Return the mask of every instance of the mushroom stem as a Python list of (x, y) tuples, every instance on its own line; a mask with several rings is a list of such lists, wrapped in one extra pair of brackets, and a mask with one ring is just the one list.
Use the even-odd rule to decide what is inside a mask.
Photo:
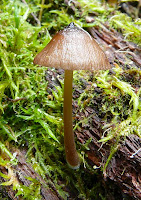
[(65, 147), (66, 159), (68, 164), (72, 169), (76, 169), (79, 168), (80, 164), (80, 162), (78, 154), (76, 150), (75, 142), (74, 137), (72, 122), (72, 87), (73, 75), (73, 71), (71, 70), (65, 70), (64, 88), (64, 141)]

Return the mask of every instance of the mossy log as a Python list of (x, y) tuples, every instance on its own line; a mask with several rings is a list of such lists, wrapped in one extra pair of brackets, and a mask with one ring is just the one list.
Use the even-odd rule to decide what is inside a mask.
[[(104, 186), (107, 191), (110, 191), (106, 199), (112, 200), (119, 199), (126, 199), (130, 200), (141, 199), (141, 150), (141, 140), (138, 136), (133, 134), (125, 138), (123, 138), (117, 146), (116, 152), (111, 159), (109, 163), (103, 173), (103, 180), (99, 180)], [(83, 146), (84, 144), (91, 140), (90, 144), (88, 145), (89, 149), (86, 153), (85, 151), (88, 163), (96, 169), (100, 169), (98, 173), (102, 174), (101, 169), (102, 167), (104, 169), (105, 164), (109, 156), (111, 151), (111, 147), (116, 143), (116, 139), (111, 140), (105, 144), (99, 142), (104, 132), (102, 128), (104, 125), (104, 121), (98, 117), (97, 113), (99, 112), (98, 109), (101, 105), (97, 106), (97, 110), (93, 107), (85, 107), (85, 111), (81, 112), (77, 103), (77, 101), (73, 101), (73, 117), (76, 122), (80, 122), (84, 119), (90, 119), (85, 123), (79, 123), (79, 127), (75, 129), (76, 140), (80, 142)], [(130, 69), (130, 65), (132, 62), (132, 67), (139, 70), (141, 63), (140, 48), (136, 44), (129, 42), (124, 39), (123, 35), (112, 29), (107, 24), (103, 24), (101, 28), (97, 27), (89, 28), (89, 31), (91, 34), (100, 45), (106, 53), (111, 65), (115, 65), (115, 61), (122, 69)], [(50, 80), (51, 76), (57, 76), (57, 74), (62, 75), (62, 70), (58, 70), (56, 73), (51, 71), (47, 72), (47, 80), (50, 82), (49, 85), (52, 88), (54, 84)], [(83, 92), (83, 90), (79, 90), (78, 86), (74, 84), (73, 99), (77, 99)], [(124, 73), (127, 81), (132, 79), (136, 74), (135, 70), (132, 74)], [(134, 85), (135, 89), (139, 89), (141, 85), (140, 78)], [(103, 100), (100, 99), (94, 99), (94, 104), (97, 105)], [(117, 194), (111, 192), (112, 186), (114, 191), (117, 189), (118, 197), (114, 196)], [(101, 91), (99, 87), (95, 87), (95, 92), (100, 93)], [(90, 85), (84, 80), (83, 84), (91, 87), (91, 82)]]
[[(103, 180), (104, 184), (107, 188), (113, 186), (111, 187), (117, 188), (117, 191), (122, 194), (123, 198), (125, 194), (127, 199), (141, 199), (141, 144), (141, 138), (140, 138), (136, 135), (129, 135), (123, 143), (118, 144), (118, 149), (114, 156), (111, 158), (110, 162), (107, 167), (103, 174)], [(82, 129), (81, 131), (76, 131), (76, 134), (78, 139), (81, 143), (85, 144), (86, 141), (91, 138), (92, 140), (90, 144), (89, 145), (89, 151), (87, 151), (87, 160), (89, 164), (95, 168), (99, 168), (103, 167), (107, 160), (110, 153), (110, 143), (102, 145), (98, 141), (101, 137), (101, 130), (102, 123), (100, 123), (100, 119), (99, 119), (95, 117), (91, 120), (90, 124), (91, 124), (89, 128), (87, 125), (87, 130)], [(90, 108), (86, 108), (87, 115), (87, 117), (90, 109)], [(111, 194), (112, 199), (116, 199)], [(116, 141), (112, 141), (113, 144)], [(123, 199), (122, 196), (121, 199)]]
[[(121, 199), (124, 199), (124, 195), (127, 195), (128, 199), (132, 199), (133, 200), (137, 199), (141, 199), (141, 150), (140, 152), (141, 144), (141, 139), (136, 135), (129, 135), (126, 139), (119, 143), (118, 148), (116, 152), (111, 159), (108, 165), (103, 174), (103, 180), (101, 180), (104, 186), (108, 191), (111, 186), (117, 189), (122, 196)], [(75, 100), (73, 103), (73, 112), (77, 119), (77, 121), (81, 121), (81, 116), (85, 117), (89, 119), (87, 124), (80, 125), (79, 128), (75, 130), (75, 134), (78, 140), (81, 144), (85, 144), (89, 138), (91, 141), (88, 146), (89, 150), (85, 152), (87, 156), (87, 160), (89, 164), (95, 168), (99, 169), (104, 166), (107, 160), (110, 153), (110, 147), (117, 141), (112, 140), (107, 143), (102, 145), (98, 141), (100, 140), (103, 133), (102, 127), (103, 125), (103, 121), (95, 115), (89, 118), (90, 114), (97, 112), (91, 107), (86, 107), (84, 112), (79, 111), (77, 114), (75, 108), (79, 108)], [(128, 70), (128, 63), (132, 62), (132, 66), (139, 68), (141, 63), (140, 50), (135, 44), (125, 41), (122, 35), (112, 29), (110, 29), (108, 25), (101, 25), (104, 27), (99, 29), (99, 27), (92, 28), (88, 29), (91, 34), (102, 47), (106, 53), (109, 60), (112, 65), (114, 65), (115, 57), (119, 65), (124, 68), (125, 66), (125, 61), (127, 62), (126, 67)], [(35, 172), (30, 164), (28, 164), (25, 158), (26, 150), (17, 150), (17, 154), (18, 164), (12, 167), (13, 169), (16, 180), (26, 186), (31, 185), (31, 181), (24, 177), (30, 177), (37, 180), (41, 183), (41, 191), (42, 199), (49, 200), (53, 200), (62, 199), (58, 193), (51, 180), (49, 179), (47, 183)], [(7, 186), (7, 192), (10, 199), (20, 199), (20, 197), (15, 197), (15, 192), (11, 186)], [(80, 95), (81, 91), (77, 90), (74, 84), (74, 91), (73, 96)], [(107, 199), (111, 200), (111, 199), (115, 200), (114, 194), (110, 194)], [(3, 166), (0, 169), (6, 175), (7, 171)], [(54, 83), (50, 80), (49, 86), (53, 87)], [(57, 74), (60, 71), (52, 73), (57, 76)], [(118, 50), (122, 49), (127, 51), (122, 52)], [(75, 199), (71, 197), (71, 191), (69, 199)], [(97, 87), (96, 89), (98, 93), (99, 92)], [(126, 78), (130, 79), (130, 76)], [(140, 88), (140, 83), (138, 83)], [(100, 172), (102, 174), (101, 170)]]
[[(126, 195), (132, 199), (141, 199), (141, 138), (136, 135), (129, 135), (128, 137), (118, 144), (118, 149), (114, 155), (111, 159), (108, 165), (103, 174), (103, 181), (108, 183), (108, 179), (112, 181), (111, 184), (115, 185), (116, 188), (122, 192), (123, 196)], [(116, 59), (118, 65), (124, 69), (130, 69), (128, 63), (132, 62), (132, 66), (136, 68), (140, 68), (141, 64), (141, 49), (136, 45), (130, 42), (124, 40), (124, 37), (119, 33), (112, 29), (107, 25), (103, 25), (103, 28), (95, 27), (89, 29), (89, 31), (93, 36), (99, 44), (101, 44), (107, 55), (111, 64), (113, 65)], [(102, 125), (103, 127), (103, 121), (95, 115), (93, 115), (85, 126), (75, 131), (78, 140), (83, 144), (89, 139), (93, 139), (89, 145), (89, 151), (87, 151), (88, 158), (87, 159), (90, 165), (98, 168), (102, 166), (104, 169), (104, 164), (105, 164), (111, 151), (110, 146), (117, 142), (114, 140), (102, 145), (102, 144), (98, 142), (101, 138), (103, 134)], [(77, 121), (81, 120), (81, 116), (84, 116), (88, 119), (91, 114), (96, 112), (98, 112), (91, 107), (86, 107), (85, 113), (77, 113)], [(138, 82), (135, 87), (140, 88), (141, 82)], [(132, 76), (128, 75), (127, 80), (132, 78)], [(74, 104), (74, 109), (76, 106)]]
[[(25, 156), (26, 150), (21, 150), (13, 148), (15, 149), (12, 150), (11, 148), (11, 152), (14, 150), (15, 153), (16, 151), (16, 158), (19, 164), (11, 166), (11, 171), (13, 171), (11, 179), (18, 183), (19, 185), (21, 184), (27, 187), (29, 187), (33, 180), (37, 180), (39, 182), (40, 186), (40, 194), (42, 198), (42, 200), (57, 200), (62, 199), (58, 193), (56, 189), (50, 179), (47, 176), (48, 182), (48, 183), (38, 174), (35, 171), (32, 167), (26, 160)], [(16, 197), (17, 189), (15, 192), (13, 189), (13, 185), (15, 184), (8, 184), (10, 185), (6, 187), (0, 186), (0, 190), (2, 194), (2, 196), (0, 196), (0, 199), (9, 199), (19, 200), (23, 200), (22, 195)], [(0, 169), (0, 170), (3, 174), (7, 174), (8, 172), (7, 168), (1, 166)], [(1, 177), (0, 180), (0, 182), (4, 183), (7, 180)], [(28, 178), (29, 176), (31, 179), (30, 181)], [(31, 194), (32, 196), (32, 192), (31, 190)], [(31, 199), (29, 198), (27, 197), (27, 199)]]

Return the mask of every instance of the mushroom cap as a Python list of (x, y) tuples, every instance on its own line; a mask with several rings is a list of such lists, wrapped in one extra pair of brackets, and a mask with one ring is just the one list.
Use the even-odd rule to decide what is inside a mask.
[(65, 70), (102, 70), (111, 68), (111, 67), (107, 58), (105, 54), (96, 42), (89, 33), (82, 29), (75, 26), (74, 23), (70, 23), (65, 29), (60, 31), (54, 35), (54, 36), (51, 40), (42, 51), (38, 54), (36, 56), (33, 62), (36, 64), (49, 67), (61, 68)]

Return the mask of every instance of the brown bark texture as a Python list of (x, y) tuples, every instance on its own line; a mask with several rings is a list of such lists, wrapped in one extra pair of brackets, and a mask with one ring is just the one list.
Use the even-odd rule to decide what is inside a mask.
[[(136, 135), (129, 135), (128, 137), (119, 143), (117, 152), (113, 156), (108, 165), (103, 175), (102, 185), (109, 190), (110, 186), (107, 186), (110, 184), (123, 196), (119, 199), (124, 199), (124, 194), (126, 197), (126, 199), (139, 200), (141, 199), (141, 139)], [(81, 111), (81, 110), (77, 104), (77, 101), (73, 101), (73, 117), (75, 121), (79, 122), (83, 119), (90, 119), (85, 123), (81, 123), (77, 129), (74, 132), (78, 141), (82, 144), (84, 144), (90, 139), (89, 149), (86, 153), (87, 160), (90, 165), (100, 169), (100, 167), (103, 167), (107, 160), (111, 150), (111, 146), (115, 144), (117, 140), (113, 140), (107, 143), (102, 145), (99, 141), (104, 133), (102, 129), (104, 122), (94, 113), (98, 112), (92, 107), (86, 106), (85, 111)], [(118, 64), (121, 68), (129, 70), (131, 65), (136, 69), (136, 68), (140, 69), (141, 63), (141, 49), (135, 44), (126, 40), (122, 34), (109, 27), (108, 23), (103, 25), (99, 28), (100, 27), (93, 27), (88, 29), (89, 32), (99, 44), (106, 54), (112, 66)], [(73, 88), (73, 99), (77, 99), (84, 91), (80, 89), (74, 83)], [(50, 75), (55, 76), (58, 75), (51, 71), (48, 73), (47, 71), (47, 79), (50, 83), (50, 87), (52, 88), (54, 84), (50, 80)], [(126, 79), (127, 81), (131, 79), (134, 74), (130, 75), (125, 73)], [(117, 199), (110, 193), (107, 198), (109, 200), (113, 200)], [(82, 84), (86, 84), (86, 87), (91, 87), (91, 82), (90, 85), (84, 79)], [(141, 85), (141, 82), (139, 82), (135, 85), (135, 89), (139, 89)], [(96, 87), (95, 90), (98, 94), (100, 92), (100, 88)], [(58, 74), (62, 75), (62, 70), (58, 70)], [(95, 104), (99, 104), (99, 100), (94, 100)], [(91, 72), (87, 72), (92, 76), (93, 76)], [(112, 68), (111, 71), (112, 74)]]
[[(132, 199), (141, 200), (141, 150), (140, 152), (141, 144), (141, 139), (136, 135), (131, 135), (126, 138), (126, 140), (120, 144), (118, 149), (116, 153), (112, 158), (105, 171), (103, 177), (103, 182), (106, 184), (108, 180), (112, 181), (112, 184), (115, 184), (117, 188), (123, 192), (124, 194), (128, 194)], [(119, 66), (125, 66), (125, 63), (130, 63), (136, 68), (140, 68), (141, 64), (141, 49), (136, 45), (130, 42), (126, 41), (122, 35), (113, 29), (111, 29), (108, 24), (103, 24), (101, 28), (97, 27), (89, 28), (90, 33), (100, 45), (105, 52), (112, 66), (117, 59)], [(97, 117), (93, 115), (86, 124), (79, 129), (75, 129), (75, 133), (77, 140), (84, 145), (86, 141), (91, 138), (92, 140), (89, 145), (89, 151), (86, 152), (88, 156), (87, 160), (90, 165), (98, 167), (105, 163), (110, 153), (110, 145), (108, 144), (100, 145), (102, 144), (98, 142), (101, 138), (102, 131), (101, 129), (103, 121)], [(43, 200), (55, 200), (62, 199), (59, 195), (56, 189), (53, 184), (49, 181), (48, 187), (45, 186), (46, 184), (42, 178), (34, 171), (30, 164), (27, 163), (25, 157), (25, 151), (19, 151), (16, 158), (19, 160), (18, 165), (14, 166), (15, 175), (18, 181), (27, 186), (30, 185), (30, 181), (24, 177), (28, 177), (34, 178), (39, 180), (41, 184), (41, 194)], [(95, 111), (91, 108), (86, 106), (85, 113), (82, 113), (80, 110), (77, 114), (77, 120), (81, 120), (81, 116), (85, 116), (87, 118)], [(21, 198), (15, 196), (15, 192), (10, 185), (8, 188), (8, 196), (12, 199), (17, 200)], [(0, 167), (1, 172), (6, 173), (6, 168)], [(74, 102), (73, 104), (74, 114), (77, 106)], [(73, 96), (75, 96), (76, 91), (75, 90)], [(126, 66), (128, 70), (128, 64)], [(54, 83), (51, 84), (54, 85)]]
[[(118, 149), (115, 155), (113, 156), (104, 173), (103, 178), (104, 181), (112, 180), (116, 187), (124, 193), (122, 194), (126, 194), (133, 199), (141, 199), (141, 139), (136, 135), (131, 135), (126, 138), (126, 140), (120, 144)], [(141, 68), (141, 49), (136, 45), (130, 42), (126, 41), (122, 35), (116, 31), (109, 28), (108, 24), (104, 24), (102, 28), (97, 27), (89, 28), (89, 31), (91, 34), (102, 47), (106, 53), (109, 60), (113, 66), (116, 59), (119, 66), (124, 68), (126, 63), (130, 63), (132, 62), (132, 66), (136, 68)], [(91, 138), (93, 139), (89, 145), (90, 150), (87, 152), (88, 156), (88, 161), (92, 166), (96, 165), (98, 167), (104, 163), (105, 163), (107, 159), (110, 152), (109, 144), (107, 145), (102, 145), (98, 142), (101, 138), (101, 133), (102, 121), (95, 116), (89, 120), (89, 124), (82, 128), (83, 129), (76, 130), (77, 139), (82, 143), (86, 143), (84, 142)], [(87, 118), (94, 112), (92, 108), (88, 107), (85, 109), (85, 113), (77, 113), (77, 116), (84, 116)], [(127, 64), (125, 69), (128, 69), (128, 64)], [(136, 87), (140, 88), (140, 84)], [(113, 144), (116, 141), (112, 141)]]
[[(103, 175), (103, 179), (102, 181), (105, 186), (110, 183), (116, 187), (123, 195), (127, 194), (131, 200), (141, 200), (141, 150), (140, 152), (141, 145), (141, 139), (136, 135), (129, 135), (125, 141), (120, 143), (118, 149), (116, 153), (112, 158), (105, 171)], [(111, 141), (111, 143), (106, 144), (102, 145), (98, 142), (101, 138), (102, 134), (102, 129), (103, 123), (100, 118), (96, 117), (96, 115), (90, 116), (95, 112), (93, 108), (89, 107), (85, 107), (85, 112), (81, 112), (81, 109), (77, 113), (75, 109), (79, 108), (75, 100), (73, 102), (73, 112), (75, 117), (77, 121), (81, 121), (82, 117), (89, 118), (88, 123), (80, 125), (78, 130), (77, 128), (74, 132), (78, 140), (81, 144), (85, 144), (86, 141), (91, 138), (92, 140), (89, 145), (89, 149), (86, 153), (88, 157), (87, 160), (90, 165), (98, 168), (105, 164), (108, 157), (110, 153), (110, 146), (116, 141)], [(111, 64), (114, 65), (115, 59), (121, 67), (125, 66), (125, 63), (130, 63), (132, 62), (132, 66), (139, 68), (141, 64), (141, 49), (136, 45), (130, 42), (125, 41), (124, 37), (119, 33), (108, 26), (108, 24), (103, 24), (101, 28), (97, 27), (89, 28), (90, 33), (100, 45), (105, 52)], [(49, 180), (47, 187), (45, 182), (33, 169), (30, 164), (27, 163), (25, 157), (26, 152), (18, 150), (18, 153), (16, 157), (18, 160), (18, 165), (14, 166), (14, 170), (16, 179), (21, 183), (26, 186), (30, 185), (31, 182), (24, 177), (29, 177), (37, 179), (41, 184), (41, 194), (43, 200), (53, 200), (62, 199), (58, 193), (51, 180)], [(56, 72), (52, 72), (50, 71), (47, 77), (48, 81), (50, 82), (48, 86), (52, 88), (57, 83), (52, 82), (50, 76), (56, 76), (57, 80), (57, 73), (62, 75), (63, 71), (59, 70)], [(21, 197), (15, 197), (15, 192), (12, 187), (13, 186), (8, 186), (7, 192), (10, 199), (18, 200)], [(74, 84), (73, 98), (76, 99), (83, 91), (78, 90)], [(6, 169), (1, 166), (0, 171), (6, 174)], [(113, 199), (114, 200), (114, 196), (110, 195), (109, 200)], [(70, 199), (74, 199), (74, 197), (71, 198), (71, 192), (70, 194)], [(128, 70), (128, 64), (126, 66)], [(1, 179), (0, 181), (5, 181)], [(120, 50), (124, 50), (123, 52)], [(98, 91), (98, 87), (96, 90)]]
[[(38, 174), (35, 171), (29, 163), (28, 164), (25, 157), (26, 151), (27, 150), (13, 149), (11, 147), (11, 152), (15, 152), (17, 153), (16, 158), (18, 160), (18, 164), (16, 165), (11, 166), (11, 168), (13, 171), (13, 179), (18, 182), (18, 183), (28, 187), (32, 182), (33, 181), (28, 180), (27, 176), (33, 179), (35, 179), (39, 182), (41, 186), (40, 193), (42, 197), (42, 200), (62, 200), (62, 199), (58, 193), (51, 180), (48, 177), (48, 183)], [(21, 200), (23, 199), (22, 196), (15, 196), (16, 192), (16, 191), (13, 190), (13, 187), (10, 183), (10, 186), (6, 186), (6, 188), (5, 189), (0, 186), (0, 191), (2, 191), (3, 197), (4, 199), (4, 197), (8, 200)], [(0, 166), (0, 172), (4, 173), (2, 174), (7, 174), (7, 169), (4, 167)], [(6, 181), (4, 178), (0, 177), (0, 182), (4, 182)], [(1, 200), (1, 195), (0, 198)], [(4, 193), (5, 191), (5, 195)]]

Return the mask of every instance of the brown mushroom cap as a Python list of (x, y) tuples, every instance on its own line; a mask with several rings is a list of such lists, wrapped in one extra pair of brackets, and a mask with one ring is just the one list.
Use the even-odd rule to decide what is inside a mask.
[(77, 27), (72, 23), (70, 25), (65, 28), (65, 29), (58, 32), (47, 45), (35, 58), (34, 60), (34, 64), (36, 64), (49, 67), (61, 68), (67, 70), (102, 70), (111, 68), (111, 67), (104, 53), (96, 42), (91, 36), (90, 34), (82, 29)]

